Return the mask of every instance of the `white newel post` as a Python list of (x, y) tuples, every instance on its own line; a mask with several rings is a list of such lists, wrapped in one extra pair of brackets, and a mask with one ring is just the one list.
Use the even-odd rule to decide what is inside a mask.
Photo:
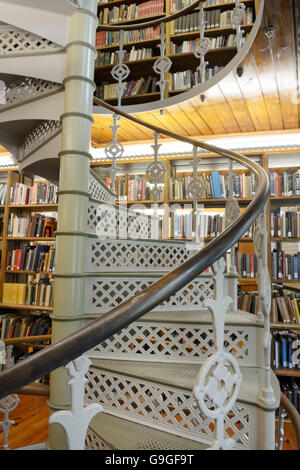
[(69, 450), (84, 450), (87, 429), (94, 416), (103, 411), (103, 409), (101, 405), (94, 403), (85, 407), (84, 406), (84, 399), (86, 376), (91, 362), (86, 356), (81, 356), (65, 366), (71, 378), (69, 382), (71, 392), (71, 410), (64, 410), (53, 413), (49, 420), (49, 423), (58, 423), (63, 427), (66, 433)]

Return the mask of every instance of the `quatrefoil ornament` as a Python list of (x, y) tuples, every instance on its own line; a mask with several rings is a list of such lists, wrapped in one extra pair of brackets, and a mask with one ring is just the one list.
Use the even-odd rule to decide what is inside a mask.
[(107, 157), (113, 160), (117, 159), (122, 157), (124, 151), (124, 147), (123, 146), (120, 142), (116, 141), (111, 141), (105, 148), (105, 153)]
[(205, 193), (205, 185), (204, 181), (197, 177), (198, 178), (194, 178), (188, 186), (187, 190), (187, 194), (190, 199), (200, 199), (204, 197)]
[(166, 171), (166, 169), (162, 163), (157, 161), (155, 161), (151, 163), (146, 170), (146, 173), (150, 180), (152, 181), (157, 180), (163, 177)]
[(195, 48), (194, 54), (197, 59), (198, 57), (198, 59), (206, 55), (206, 54), (210, 48), (210, 39), (205, 37), (202, 37), (198, 42)]
[(114, 79), (115, 78), (117, 80), (124, 80), (128, 77), (130, 73), (130, 69), (129, 68), (126, 64), (120, 63), (113, 67), (111, 73)]
[(153, 68), (156, 73), (158, 74), (162, 74), (168, 72), (172, 64), (171, 60), (167, 56), (163, 56), (161, 57), (155, 61)]
[(203, 370), (200, 376), (200, 379), (195, 390), (195, 396), (198, 400), (202, 411), (210, 418), (215, 419), (221, 414), (226, 414), (232, 407), (236, 400), (242, 379), (236, 359), (231, 355), (223, 351), (217, 351), (209, 358), (203, 366)]

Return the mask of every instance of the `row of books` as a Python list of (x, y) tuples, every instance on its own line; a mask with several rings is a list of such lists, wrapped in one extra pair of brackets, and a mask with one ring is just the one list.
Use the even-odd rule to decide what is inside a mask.
[[(134, 178), (117, 178), (116, 180), (115, 189), (117, 194), (120, 201), (142, 201), (151, 199), (151, 192), (153, 188), (153, 184), (150, 183), (137, 174)], [(160, 200), (163, 199), (163, 184), (159, 184), (158, 187), (160, 193), (159, 198)]]
[(276, 369), (280, 368), (295, 369), (300, 369), (300, 363), (298, 350), (299, 350), (300, 339), (300, 335), (290, 331), (276, 331), (273, 336), (274, 338), (274, 360), (273, 364)]
[(48, 315), (43, 314), (35, 312), (38, 314), (27, 314), (25, 315), (12, 313), (2, 314), (0, 316), (1, 339), (15, 338), (19, 337), (34, 336), (47, 335), (51, 334), (51, 320)]
[[(170, 53), (172, 54), (185, 53), (189, 53), (194, 52), (197, 44), (200, 40), (200, 38), (197, 38), (193, 40), (186, 40), (182, 42), (177, 42), (171, 41), (170, 46)], [(210, 40), (210, 49), (214, 49), (228, 47), (235, 47), (236, 34), (231, 34), (226, 36), (221, 36), (209, 38)]]
[(102, 25), (130, 20), (163, 14), (164, 12), (164, 0), (150, 0), (145, 2), (140, 3), (122, 4), (108, 8), (107, 7), (100, 10), (99, 15), (99, 25)]
[(3, 283), (3, 303), (8, 304), (35, 306), (43, 307), (47, 307), (52, 306), (53, 300), (53, 283), (48, 276), (43, 277), (39, 276), (39, 281), (30, 283)]
[(279, 322), (296, 323), (300, 323), (300, 293), (293, 292), (283, 289), (275, 288), (277, 289), (273, 289), (272, 298), (272, 321), (275, 323)]
[[(141, 28), (137, 30), (127, 31), (123, 31), (123, 40), (125, 46), (127, 43), (143, 41), (155, 39), (159, 39), (160, 35), (160, 25), (153, 27)], [(120, 37), (120, 33), (117, 31), (98, 31), (96, 34), (96, 48), (98, 49), (107, 46), (115, 45), (119, 45)]]
[(55, 244), (34, 244), (31, 242), (30, 244), (26, 244), (23, 248), (19, 248), (7, 251), (7, 261), (6, 268), (7, 270), (28, 271), (40, 272), (41, 271), (47, 272), (51, 272), (55, 270), (55, 257), (56, 249)]
[(252, 313), (253, 314), (257, 314), (258, 312), (259, 298), (258, 292), (247, 291), (245, 290), (239, 289), (238, 295), (237, 298), (237, 308), (246, 312)]
[[(185, 210), (185, 212), (181, 211), (172, 211), (168, 218), (168, 229), (167, 233), (164, 233), (164, 238), (173, 238), (178, 239), (191, 238), (193, 237), (192, 224), (193, 223), (192, 210)], [(197, 236), (201, 239), (208, 237), (216, 237), (225, 230), (225, 213), (218, 213), (210, 214), (199, 211), (197, 215)], [(254, 277), (257, 269), (255, 264), (254, 276), (252, 276), (252, 272), (249, 268), (246, 274), (244, 274), (245, 269), (240, 269), (241, 273), (241, 277)], [(251, 237), (253, 233), (253, 227), (251, 226), (249, 230), (244, 234), (244, 237)], [(248, 266), (248, 261), (243, 264), (239, 263), (240, 267)]]
[[(216, 198), (216, 199), (229, 197), (229, 176), (221, 174), (217, 171), (213, 171), (209, 174), (198, 175), (199, 178), (203, 183), (202, 187), (204, 188), (203, 194), (203, 198)], [(233, 197), (244, 198), (252, 198), (255, 193), (255, 177), (253, 174), (249, 175), (243, 174), (234, 174), (232, 180)], [(192, 180), (192, 176), (188, 176), (180, 178), (171, 179), (169, 186), (169, 198), (175, 200), (188, 199), (187, 189)]]
[(0, 205), (5, 205), (6, 201), (6, 194), (7, 188), (7, 184), (3, 183), (1, 183), (0, 186)]
[[(123, 97), (135, 96), (143, 94), (156, 92), (160, 90), (157, 84), (159, 78), (150, 76), (146, 78), (142, 77), (140, 79), (127, 82), (122, 82), (125, 87)], [(109, 83), (104, 82), (96, 88), (96, 97), (104, 99), (104, 100), (117, 98), (117, 90), (116, 83), (109, 84)]]
[(56, 229), (56, 219), (53, 217), (49, 217), (40, 213), (35, 213), (24, 215), (19, 215), (12, 213), (9, 220), (8, 227), (8, 237), (53, 237)]
[[(137, 48), (134, 46), (128, 51), (126, 50), (124, 51), (123, 62), (128, 62), (145, 59), (153, 57), (160, 55), (155, 48)], [(117, 52), (108, 52), (98, 51), (98, 54), (95, 63), (96, 66), (100, 66), (112, 64), (115, 64), (119, 62), (119, 57)]]
[(11, 187), (10, 194), (10, 204), (44, 204), (49, 203), (53, 204), (57, 203), (57, 192), (58, 188), (56, 185), (49, 183), (35, 182), (32, 187), (21, 183), (16, 183), (14, 187)]
[(235, 254), (235, 264), (238, 274), (240, 278), (256, 278), (257, 276), (257, 257), (255, 254), (251, 253), (246, 253), (238, 252), (236, 253)]
[(291, 196), (300, 195), (300, 169), (294, 170), (291, 169), (290, 171), (284, 171), (280, 173), (273, 171), (269, 171), (270, 193), (270, 197)]
[[(199, 12), (193, 12), (193, 13), (176, 18), (174, 21), (170, 22), (170, 35), (182, 34), (199, 30), (199, 26), (200, 22)], [(232, 10), (227, 10), (223, 12), (219, 9), (209, 11), (205, 11), (205, 21), (206, 23), (205, 30), (228, 28), (232, 28)], [(244, 25), (248, 25), (253, 23), (254, 19), (254, 11), (252, 7), (247, 7), (244, 17), (243, 22)]]
[[(168, 85), (169, 91), (182, 90), (189, 89), (199, 85), (201, 82), (201, 76), (200, 71), (185, 70), (187, 71), (171, 73), (168, 74), (168, 79), (169, 83)], [(215, 66), (210, 68), (206, 68), (205, 73), (205, 81), (206, 81), (213, 77), (218, 72), (223, 68), (221, 67)]]
[(284, 250), (274, 249), (272, 252), (272, 275), (273, 279), (282, 280), (300, 280), (300, 252), (294, 253), (288, 253)]
[(296, 238), (300, 238), (300, 206), (291, 207), (285, 207), (281, 206), (280, 208), (277, 208), (271, 211), (270, 216), (270, 231), (271, 237)]
[[(185, 8), (191, 4), (191, 0), (170, 0), (170, 8), (171, 13), (174, 13)], [(228, 3), (233, 3), (233, 0), (206, 0), (204, 3), (204, 7), (207, 7), (217, 5), (222, 5)], [(105, 0), (106, 3), (109, 0)]]
[(289, 378), (284, 377), (279, 377), (280, 384), (280, 388), (282, 392), (293, 404), (299, 413), (300, 413), (300, 382), (298, 378), (291, 377)]

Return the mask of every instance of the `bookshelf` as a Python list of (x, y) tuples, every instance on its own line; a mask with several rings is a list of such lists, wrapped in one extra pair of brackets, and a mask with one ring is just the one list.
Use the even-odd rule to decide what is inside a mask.
[[(98, 54), (95, 64), (95, 78), (96, 88), (95, 95), (114, 105), (117, 101), (116, 83), (111, 74), (112, 67), (119, 61), (117, 53), (120, 41), (119, 30), (107, 31), (101, 30), (101, 25), (124, 27), (123, 34), (123, 48), (124, 54), (123, 63), (129, 67), (130, 73), (123, 84), (126, 85), (122, 100), (124, 105), (136, 104), (150, 102), (161, 99), (157, 83), (160, 77), (153, 70), (154, 61), (159, 58), (160, 28), (159, 24), (137, 30), (125, 30), (132, 23), (141, 23), (163, 18), (188, 6), (192, 2), (168, 0), (149, 0), (136, 3), (132, 0), (121, 1), (114, 0), (106, 2), (98, 2), (99, 27), (96, 36), (96, 47)], [(165, 95), (165, 99), (188, 90), (200, 83), (200, 74), (195, 71), (200, 62), (193, 54), (199, 38), (199, 8), (166, 24), (166, 55), (172, 60), (172, 66), (166, 77), (169, 83)], [(205, 2), (204, 8), (206, 23), (205, 36), (210, 39), (210, 48), (206, 56), (209, 63), (206, 73), (206, 80), (210, 79), (233, 59), (237, 52), (235, 41), (235, 31), (231, 26), (231, 13), (236, 3), (223, 0), (212, 5), (210, 1)], [(254, 0), (243, 1), (246, 9), (242, 28), (247, 36), (253, 27), (258, 6), (258, 2)]]
[[(41, 180), (20, 175), (15, 168), (0, 171), (0, 190), (1, 248), (0, 307), (0, 334), (2, 341), (16, 341), (25, 345), (29, 336), (40, 336), (44, 338), (43, 344), (48, 344), (51, 333), (51, 320), (48, 314), (52, 312), (53, 275), (55, 268), (55, 236), (57, 212), (57, 187), (45, 180)], [(36, 346), (29, 345), (25, 352), (40, 347), (40, 344)], [(1, 189), (5, 184), (5, 194)]]

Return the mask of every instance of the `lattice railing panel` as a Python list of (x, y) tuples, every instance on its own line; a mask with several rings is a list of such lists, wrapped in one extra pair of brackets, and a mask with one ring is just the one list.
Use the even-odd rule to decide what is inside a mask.
[(99, 182), (91, 173), (89, 176), (88, 186), (88, 190), (90, 194), (91, 198), (92, 198), (99, 201), (111, 203), (113, 204), (115, 202), (115, 198), (105, 186), (104, 183)]
[[(131, 360), (139, 360), (155, 362), (192, 363), (202, 364), (214, 351), (214, 335), (213, 328), (205, 325), (198, 326), (191, 324), (184, 325), (176, 323), (172, 323), (160, 324), (148, 322), (136, 322), (110, 338), (104, 341), (88, 353), (90, 357), (97, 358)], [(225, 329), (225, 342), (224, 340), (225, 351), (234, 356), (241, 365), (248, 366), (256, 365), (255, 336), (255, 329), (251, 327), (239, 327), (231, 326)]]
[(128, 210), (124, 208), (108, 204), (89, 201), (88, 210), (88, 228), (89, 232), (97, 234), (98, 238), (104, 239), (115, 238), (144, 239), (151, 238), (151, 218), (145, 214)]
[[(103, 406), (105, 412), (137, 422), (175, 433), (196, 440), (210, 442), (214, 437), (214, 422), (202, 415), (194, 398), (191, 391), (180, 389), (138, 378), (124, 376), (120, 374), (91, 367), (87, 375), (86, 394), (86, 400), (99, 403)], [(225, 416), (225, 434), (234, 439), (237, 447), (247, 449), (250, 445), (249, 440), (251, 424), (251, 414), (250, 407), (238, 404), (234, 406), (233, 410)]]
[(30, 32), (17, 28), (13, 26), (5, 26), (0, 28), (0, 56), (14, 55), (33, 54), (58, 51), (63, 50), (63, 47), (49, 40), (50, 39), (43, 38)]
[(111, 446), (110, 448), (99, 436), (94, 433), (92, 429), (88, 428), (85, 443), (85, 450), (92, 450), (96, 451), (101, 450), (111, 450)]
[(118, 239), (114, 240), (99, 240), (91, 239), (89, 242), (89, 259), (87, 268), (88, 272), (103, 272), (116, 271), (120, 272), (137, 271), (146, 271), (150, 269), (152, 272), (157, 271), (167, 271), (180, 265), (186, 261), (192, 254), (184, 244), (159, 241), (161, 242), (154, 241), (122, 240)]
[(58, 90), (62, 87), (60, 84), (40, 79), (29, 77), (24, 77), (8, 84), (7, 84), (5, 93), (6, 103), (1, 105), (0, 106), (0, 110), (6, 109), (18, 104), (20, 104), (35, 98), (44, 96), (53, 91)]
[[(100, 278), (87, 278), (87, 298), (86, 313), (98, 313), (105, 312), (114, 307), (120, 304), (128, 298), (141, 292), (153, 283), (158, 278), (144, 277), (106, 277)], [(187, 311), (196, 310), (203, 308), (203, 302), (209, 298), (213, 298), (214, 292), (214, 285), (212, 279), (208, 278), (199, 278), (195, 279), (189, 284), (177, 292), (153, 310), (160, 311), (168, 311), (183, 310)]]
[(38, 97), (39, 98), (46, 95), (51, 92), (60, 89), (61, 85), (58, 83), (50, 82), (37, 78), (28, 77), (24, 77), (8, 84), (7, 84), (5, 92), (5, 104), (0, 104), (0, 111), (9, 108), (18, 104), (24, 103)]
[(61, 121), (48, 120), (43, 122), (34, 129), (30, 133), (26, 138), (24, 142), (24, 157), (40, 146), (54, 135), (61, 130)]

